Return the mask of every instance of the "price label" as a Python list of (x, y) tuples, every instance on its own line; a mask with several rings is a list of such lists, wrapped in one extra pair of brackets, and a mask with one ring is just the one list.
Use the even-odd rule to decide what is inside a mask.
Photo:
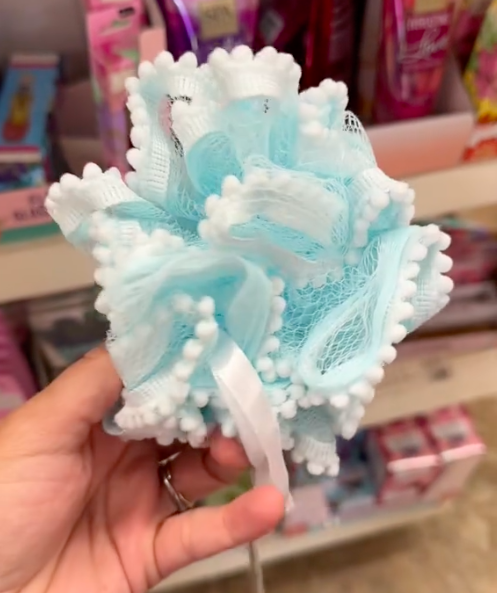
[(447, 10), (449, 4), (449, 0), (415, 0), (414, 5), (414, 12), (417, 14), (423, 14)]
[(449, 379), (453, 374), (453, 370), (448, 360), (437, 360), (435, 359), (430, 361), (426, 361), (424, 365), (424, 369), (426, 373), (431, 381), (443, 381)]
[(204, 40), (210, 40), (235, 35), (239, 32), (238, 17), (236, 7), (236, 0), (208, 0), (199, 4), (200, 37)]
[(450, 358), (429, 359), (398, 362), (388, 367), (386, 377), (381, 389), (398, 389), (407, 385), (411, 386), (418, 385), (425, 383), (440, 382), (448, 380), (454, 375), (454, 369)]

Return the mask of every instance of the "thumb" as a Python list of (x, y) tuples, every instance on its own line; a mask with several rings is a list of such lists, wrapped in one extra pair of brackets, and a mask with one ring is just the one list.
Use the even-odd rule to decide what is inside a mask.
[(35, 440), (39, 452), (40, 446), (44, 449), (56, 447), (61, 450), (72, 450), (85, 442), (92, 427), (101, 421), (106, 412), (118, 399), (122, 389), (122, 384), (115, 370), (109, 355), (103, 347), (90, 352), (86, 356), (63, 372), (56, 380), (15, 412), (5, 419), (4, 424), (0, 424), (0, 433), (16, 431), (16, 442), (27, 444)]

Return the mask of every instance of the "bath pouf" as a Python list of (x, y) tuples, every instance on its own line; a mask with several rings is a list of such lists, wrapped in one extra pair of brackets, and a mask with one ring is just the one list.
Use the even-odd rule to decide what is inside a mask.
[(95, 163), (86, 165), (81, 179), (68, 173), (50, 188), (45, 206), (70, 242), (89, 253), (96, 263), (95, 281), (102, 287), (95, 306), (111, 323), (106, 345), (124, 385), (120, 404), (109, 420), (109, 429), (127, 439), (153, 438), (165, 446), (177, 438), (195, 447), (203, 445), (211, 426), (219, 425), (224, 435), (241, 439), (262, 481), (269, 480), (288, 488), (280, 450), (288, 450), (296, 463), (304, 463), (310, 473), (335, 475), (338, 469), (335, 441), (338, 435), (352, 438), (387, 366), (396, 358), (396, 344), (446, 305), (453, 283), (447, 275), (452, 262), (444, 253), (450, 238), (436, 226), (412, 226), (414, 191), (405, 183), (388, 178), (378, 167), (361, 122), (347, 109), (347, 86), (329, 79), (299, 94), (300, 69), (291, 56), (267, 47), (256, 54), (242, 45), (229, 52), (215, 49), (206, 65), (198, 66), (195, 56), (189, 52), (176, 61), (166, 52), (139, 66), (138, 77), (127, 80), (132, 145), (127, 157), (133, 170), (122, 178), (117, 170), (102, 171)]

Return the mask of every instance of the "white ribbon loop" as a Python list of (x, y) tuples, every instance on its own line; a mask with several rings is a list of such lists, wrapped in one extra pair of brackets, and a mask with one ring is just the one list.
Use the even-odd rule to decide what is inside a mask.
[(254, 485), (274, 485), (284, 496), (287, 501), (287, 506), (291, 504), (289, 478), (282, 450), (279, 424), (271, 407), (264, 393), (264, 387), (256, 371), (243, 352), (229, 336), (221, 332), (217, 344), (216, 352), (211, 362), (212, 373), (217, 383), (220, 395), (230, 412), (237, 428), (240, 440), (254, 469)]

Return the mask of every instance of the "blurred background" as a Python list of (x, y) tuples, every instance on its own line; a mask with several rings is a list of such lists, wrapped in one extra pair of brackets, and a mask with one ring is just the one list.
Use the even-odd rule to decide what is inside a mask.
[[(127, 172), (128, 126), (124, 80), (135, 73), (138, 63), (167, 48), (176, 57), (192, 49), (202, 62), (213, 48), (248, 44), (256, 50), (268, 44), (293, 55), (303, 68), (302, 89), (328, 77), (348, 83), (351, 108), (365, 125), (381, 168), (390, 176), (406, 179), (416, 191), (416, 217), (423, 222), (438, 222), (452, 238), (454, 294), (449, 306), (400, 345), (397, 356), (367, 413), (360, 433), (353, 440), (340, 442), (341, 470), (337, 478), (319, 479), (289, 465), (296, 506), (274, 534), (258, 543), (267, 578), (267, 592), (414, 593), (492, 593), (497, 581), (497, 431), (497, 169), (497, 0), (36, 0), (0, 0), (0, 417), (10, 413), (106, 336), (106, 321), (92, 309), (96, 294), (90, 262), (65, 243), (43, 207), (48, 184), (68, 171), (78, 174), (89, 160)], [(237, 591), (246, 588), (247, 550), (239, 549), (183, 569), (156, 590)], [(201, 504), (220, 505), (251, 486), (247, 476), (237, 485)]]

